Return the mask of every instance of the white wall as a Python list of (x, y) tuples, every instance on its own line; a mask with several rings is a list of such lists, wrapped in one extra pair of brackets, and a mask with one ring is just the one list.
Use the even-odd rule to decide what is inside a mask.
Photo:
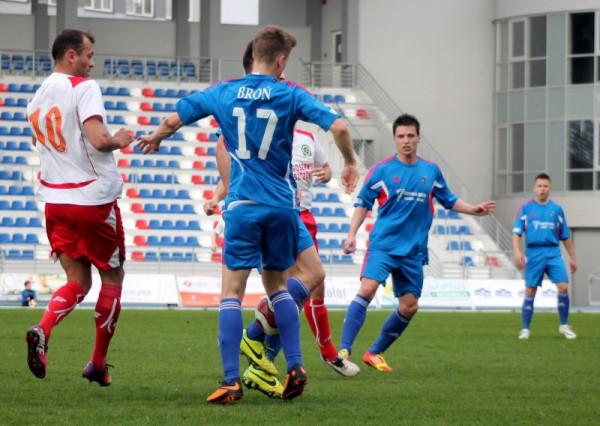
[(600, 4), (599, 0), (495, 0), (495, 18), (498, 19), (541, 13), (591, 9), (597, 9)]
[[(399, 2), (388, 0), (371, 0), (359, 3), (359, 60), (405, 112), (413, 113), (420, 119), (423, 133), (468, 186), (470, 193), (487, 198), (492, 192), (493, 101), (494, 53), (494, 0), (406, 0)], [(391, 139), (388, 152), (392, 152)]]

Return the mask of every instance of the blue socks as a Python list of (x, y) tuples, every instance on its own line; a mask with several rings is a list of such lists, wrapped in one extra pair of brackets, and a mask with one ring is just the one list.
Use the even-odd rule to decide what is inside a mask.
[(234, 380), (239, 380), (239, 348), (242, 337), (243, 323), (240, 300), (236, 298), (223, 298), (220, 303), (219, 314), (219, 333), (218, 338), (219, 342), (224, 373), (224, 380), (228, 383)]
[(264, 331), (263, 330), (258, 324), (258, 323), (255, 319), (247, 328), (246, 332), (246, 336), (251, 340), (260, 341), (262, 341), (265, 335)]
[(287, 281), (286, 285), (289, 293), (300, 310), (302, 309), (307, 298), (309, 297), (310, 293), (303, 282), (299, 279), (295, 277), (290, 277)]
[(281, 339), (279, 335), (271, 336), (265, 334), (264, 341), (264, 345), (267, 356), (271, 361), (274, 361), (276, 357), (279, 353), (281, 349)]
[(300, 324), (299, 320), (298, 309), (289, 291), (283, 290), (272, 295), (270, 299), (273, 305), (276, 320), (279, 330), (282, 344), (287, 363), (288, 372), (297, 364), (302, 365), (302, 361), (300, 345)]
[(344, 320), (341, 342), (339, 349), (347, 349), (350, 353), (352, 350), (352, 345), (365, 321), (367, 308), (370, 302), (367, 298), (357, 294), (349, 307)]
[(526, 295), (522, 307), (522, 329), (529, 329), (534, 309), (534, 297), (528, 297)]
[(561, 325), (565, 325), (568, 324), (569, 309), (570, 301), (568, 293), (558, 293), (558, 311)]
[(384, 352), (402, 333), (408, 325), (410, 320), (404, 316), (396, 309), (395, 309), (388, 318), (383, 325), (381, 332), (379, 336), (369, 350), (370, 353), (380, 354)]

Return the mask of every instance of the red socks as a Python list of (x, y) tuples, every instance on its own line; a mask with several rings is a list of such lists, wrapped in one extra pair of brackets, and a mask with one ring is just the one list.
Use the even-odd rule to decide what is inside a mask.
[(114, 284), (103, 284), (100, 291), (97, 303), (95, 307), (96, 339), (92, 356), (92, 362), (99, 368), (104, 368), (109, 345), (115, 331), (116, 325), (121, 309), (120, 299), (121, 295), (122, 287)]
[(52, 329), (75, 308), (77, 304), (83, 300), (85, 296), (84, 290), (75, 282), (69, 281), (53, 293), (47, 308), (39, 324), (46, 336), (46, 341), (49, 339)]
[(331, 341), (331, 335), (328, 317), (328, 311), (323, 299), (309, 299), (306, 300), (304, 307), (304, 311), (310, 327), (319, 345), (321, 354), (326, 360), (331, 361), (337, 357), (337, 352), (336, 348)]

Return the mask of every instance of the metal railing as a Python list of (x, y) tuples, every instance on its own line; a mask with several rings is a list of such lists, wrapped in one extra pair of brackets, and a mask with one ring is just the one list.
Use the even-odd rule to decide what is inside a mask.
[(331, 87), (354, 88), (356, 85), (355, 74), (356, 76), (356, 65), (351, 63), (338, 63), (316, 62), (305, 62), (300, 58), (301, 79), (301, 83), (308, 87)]
[(588, 277), (589, 281), (589, 285), (588, 302), (590, 306), (600, 306), (600, 271), (591, 271)]

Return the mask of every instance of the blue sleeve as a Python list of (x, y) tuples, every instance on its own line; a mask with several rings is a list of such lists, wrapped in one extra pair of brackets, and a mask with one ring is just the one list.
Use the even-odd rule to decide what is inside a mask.
[(525, 231), (525, 221), (526, 215), (524, 211), (525, 205), (522, 205), (519, 209), (515, 218), (515, 219), (512, 232), (516, 235), (521, 236)]
[(196, 122), (198, 120), (214, 113), (215, 107), (217, 104), (219, 89), (222, 86), (219, 84), (202, 91), (197, 92), (181, 99), (176, 104), (176, 111), (182, 123), (186, 125)]
[(322, 128), (324, 131), (328, 131), (334, 121), (342, 116), (329, 107), (328, 107), (318, 101), (309, 93), (305, 90), (299, 87), (296, 88), (297, 108), (300, 114), (298, 119), (315, 124)]
[(570, 238), (570, 232), (566, 219), (563, 209), (559, 207), (559, 210), (557, 218), (559, 222), (558, 232), (558, 236), (560, 240), (564, 241)]
[(448, 209), (452, 209), (458, 198), (448, 187), (444, 178), (441, 172), (436, 165), (436, 180), (433, 187), (433, 195), (440, 203), (444, 208)]
[(357, 197), (354, 207), (362, 207), (368, 210), (372, 210), (374, 203), (378, 196), (380, 191), (380, 182), (378, 182), (379, 174), (375, 168), (375, 165), (369, 172), (366, 177), (362, 187)]

